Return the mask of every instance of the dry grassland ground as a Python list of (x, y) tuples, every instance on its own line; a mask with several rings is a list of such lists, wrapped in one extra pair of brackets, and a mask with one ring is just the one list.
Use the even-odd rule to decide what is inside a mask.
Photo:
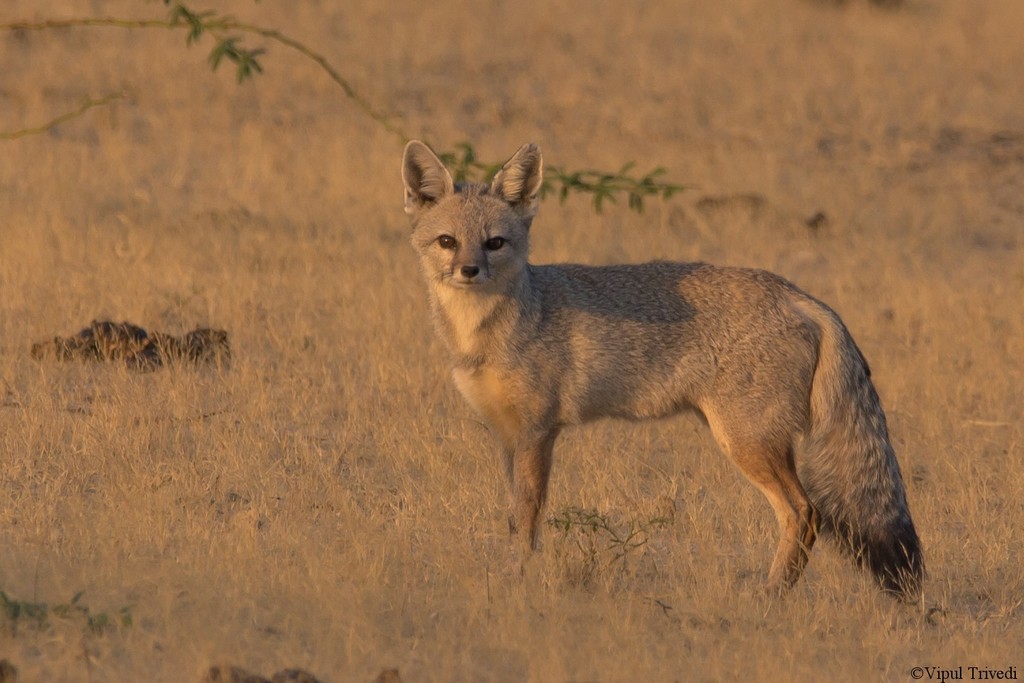
[[(929, 577), (922, 605), (902, 605), (881, 595), (869, 579), (823, 542), (795, 590), (784, 601), (759, 597), (777, 533), (769, 506), (720, 454), (696, 418), (648, 424), (605, 423), (566, 434), (558, 443), (549, 517), (575, 507), (599, 511), (619, 533), (638, 522), (644, 544), (618, 558), (606, 530), (546, 528), (539, 575), (524, 583), (509, 571), (504, 483), (495, 443), (453, 388), (433, 333), (400, 194), (401, 142), (361, 112), (314, 62), (268, 42), (264, 75), (241, 86), (204, 63), (210, 42), (186, 50), (184, 31), (97, 28), (0, 32), (0, 132), (36, 125), (77, 107), (82, 98), (127, 90), (129, 97), (38, 135), (0, 142), (0, 591), (0, 652), (27, 681), (191, 681), (216, 662), (268, 673), (296, 665), (328, 681), (371, 681), (382, 668), (398, 667), (405, 681), (912, 680), (913, 667), (983, 667), (1024, 672), (1024, 425), (1024, 43), (1020, 0), (911, 0), (888, 10), (860, 1), (779, 0), (606, 2), (196, 2), (194, 9), (217, 9), (288, 33), (320, 52), (403, 129), (445, 150), (468, 139), (486, 161), (502, 160), (526, 140), (541, 143), (548, 162), (568, 169), (664, 166), (690, 190), (639, 215), (618, 204), (596, 216), (586, 197), (546, 201), (534, 226), (534, 260), (604, 264), (652, 259), (703, 260), (773, 269), (836, 307), (872, 364), (927, 555)], [(235, 363), (225, 371), (180, 368), (139, 375), (119, 366), (36, 362), (31, 342), (76, 332), (94, 318), (122, 320), (177, 334), (201, 325), (229, 330)], [(9, 0), (0, 4), (0, 22), (73, 16), (164, 17), (164, 4), (131, 0)]]

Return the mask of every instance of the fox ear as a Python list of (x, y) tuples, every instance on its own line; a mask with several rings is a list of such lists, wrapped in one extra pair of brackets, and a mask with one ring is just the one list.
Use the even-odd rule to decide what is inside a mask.
[(491, 184), (491, 193), (502, 198), (528, 218), (532, 218), (536, 213), (539, 206), (539, 193), (542, 185), (543, 167), (541, 149), (535, 144), (529, 143), (522, 146), (503, 166), (495, 176)]
[(451, 176), (438, 157), (423, 143), (417, 140), (412, 140), (406, 146), (403, 159), (402, 174), (405, 190), (405, 213), (413, 214), (424, 206), (433, 203), (454, 192), (454, 184)]

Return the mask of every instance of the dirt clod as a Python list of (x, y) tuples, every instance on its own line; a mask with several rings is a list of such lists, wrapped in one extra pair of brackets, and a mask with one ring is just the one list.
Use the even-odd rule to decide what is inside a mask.
[(189, 363), (197, 365), (218, 365), (227, 368), (231, 359), (231, 350), (227, 331), (209, 328), (198, 328), (178, 337), (159, 332), (148, 333), (145, 329), (129, 322), (94, 321), (75, 335), (68, 337), (58, 337), (33, 344), (31, 350), (32, 356), (37, 359), (54, 358), (60, 361), (89, 361), (124, 362), (131, 370), (150, 371), (173, 363)]

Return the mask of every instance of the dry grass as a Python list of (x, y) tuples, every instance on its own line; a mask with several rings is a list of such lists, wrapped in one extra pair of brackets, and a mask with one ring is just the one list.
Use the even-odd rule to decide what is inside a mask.
[[(370, 681), (382, 667), (398, 667), (407, 681), (908, 680), (913, 666), (1024, 666), (1022, 439), (1024, 330), (1024, 103), (1020, 95), (1022, 5), (1016, 0), (909, 0), (896, 10), (804, 0), (596, 4), (585, 12), (568, 2), (486, 3), (252, 2), (205, 3), (284, 30), (326, 54), (368, 97), (401, 114), (402, 127), (445, 148), (468, 138), (489, 161), (532, 139), (561, 167), (665, 166), (692, 190), (639, 216), (614, 206), (595, 217), (586, 199), (546, 203), (535, 226), (535, 260), (602, 263), (660, 258), (709, 260), (775, 269), (838, 308), (868, 356), (889, 417), (930, 570), (924, 605), (902, 606), (878, 594), (871, 582), (823, 543), (793, 595), (779, 602), (757, 597), (774, 545), (774, 522), (767, 504), (721, 457), (696, 421), (684, 418), (648, 425), (610, 423), (566, 434), (558, 445), (550, 514), (570, 506), (597, 509), (619, 526), (672, 512), (675, 519), (622, 561), (582, 536), (547, 530), (538, 573), (525, 583), (509, 574), (503, 484), (493, 441), (455, 392), (433, 335), (401, 205), (398, 141), (353, 108), (314, 65), (275, 46), (265, 57), (266, 75), (238, 88), (229, 72), (212, 74), (179, 33), (88, 29), (0, 35), (0, 131), (34, 124), (126, 86), (132, 96), (43, 135), (0, 144), (0, 590), (24, 604), (78, 604), (112, 621), (92, 628), (83, 610), (50, 615), (45, 626), (0, 615), (0, 652), (29, 680), (193, 680), (212, 663), (228, 662), (261, 672), (299, 665), (330, 681)], [(236, 363), (225, 373), (181, 369), (138, 375), (119, 367), (39, 364), (28, 355), (32, 341), (73, 332), (93, 318), (123, 319), (174, 333), (204, 325), (230, 330)], [(81, 14), (160, 15), (161, 3), (15, 0), (0, 7), (0, 21)], [(821, 210), (828, 222), (812, 231), (804, 221)]]

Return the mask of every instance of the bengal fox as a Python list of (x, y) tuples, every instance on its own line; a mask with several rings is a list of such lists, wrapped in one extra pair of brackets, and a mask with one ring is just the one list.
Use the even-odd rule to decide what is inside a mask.
[(903, 481), (867, 363), (836, 312), (781, 277), (762, 270), (667, 262), (597, 267), (565, 264), (539, 266), (528, 263), (530, 225), (538, 209), (543, 163), (539, 146), (524, 144), (487, 184), (455, 183), (441, 161), (424, 143), (412, 140), (405, 149), (402, 171), (413, 242), (421, 261), (436, 329), (451, 353), (455, 384), (471, 406), (485, 419), (503, 447), (513, 506), (510, 527), (519, 531), (527, 556), (536, 546), (556, 438), (563, 428), (606, 417), (650, 420), (693, 409), (703, 415), (720, 447), (768, 500), (776, 514), (781, 536), (767, 579), (770, 590), (788, 589), (799, 578), (819, 530), (828, 533), (878, 580), (884, 590), (911, 599), (920, 593), (924, 569), (923, 555), (907, 503)]

